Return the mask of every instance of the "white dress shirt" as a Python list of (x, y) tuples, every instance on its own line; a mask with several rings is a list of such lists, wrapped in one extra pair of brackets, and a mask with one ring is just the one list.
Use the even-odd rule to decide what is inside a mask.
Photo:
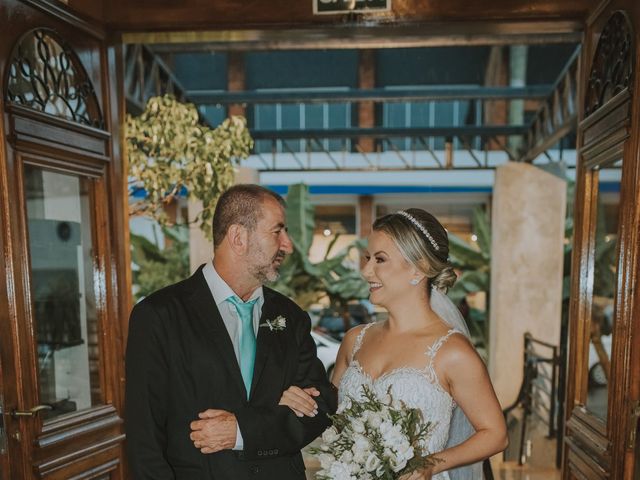
[[(239, 347), (242, 333), (241, 324), (237, 311), (234, 305), (226, 301), (227, 298), (237, 295), (231, 288), (222, 278), (215, 269), (212, 262), (208, 262), (202, 270), (205, 280), (210, 290), (232, 342), (237, 362), (240, 364), (239, 351)], [(260, 285), (252, 294), (248, 300), (257, 299), (253, 309), (253, 323), (254, 331), (257, 336), (262, 309), (264, 302), (263, 288)], [(233, 450), (243, 450), (243, 440), (239, 425), (237, 429), (236, 443)]]

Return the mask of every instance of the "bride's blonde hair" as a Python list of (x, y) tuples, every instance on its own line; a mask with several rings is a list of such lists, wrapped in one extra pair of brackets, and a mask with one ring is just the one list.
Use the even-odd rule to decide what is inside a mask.
[(448, 236), (446, 230), (434, 216), (422, 209), (413, 208), (387, 215), (377, 219), (373, 225), (373, 230), (386, 233), (395, 243), (404, 257), (424, 274), (428, 280), (427, 288), (435, 287), (445, 292), (454, 284), (457, 278), (452, 266), (448, 260), (449, 248)]

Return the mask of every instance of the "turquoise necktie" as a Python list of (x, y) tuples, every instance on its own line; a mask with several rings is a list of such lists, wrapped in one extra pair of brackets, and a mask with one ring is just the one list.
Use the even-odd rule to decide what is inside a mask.
[(225, 299), (229, 302), (234, 305), (239, 317), (241, 325), (241, 330), (239, 350), (240, 367), (243, 380), (246, 388), (247, 398), (249, 397), (253, 375), (256, 351), (256, 338), (253, 326), (253, 309), (254, 305), (258, 299), (256, 298), (247, 302), (243, 302), (238, 296), (232, 296)]

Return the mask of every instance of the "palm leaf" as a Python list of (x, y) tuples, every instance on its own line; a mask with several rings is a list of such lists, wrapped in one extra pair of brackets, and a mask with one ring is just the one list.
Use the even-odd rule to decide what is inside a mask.
[(488, 265), (488, 259), (480, 252), (475, 249), (466, 242), (458, 237), (454, 234), (451, 233), (448, 235), (449, 239), (449, 252), (450, 260), (454, 267), (464, 269), (483, 268)]
[(294, 184), (289, 187), (287, 195), (287, 203), (286, 216), (289, 233), (292, 241), (298, 250), (307, 255), (313, 241), (314, 221), (314, 208), (309, 199), (308, 186), (304, 184)]
[(491, 228), (487, 213), (481, 208), (475, 208), (473, 212), (472, 224), (473, 224), (474, 231), (477, 237), (477, 241), (481, 254), (486, 260), (490, 260), (491, 242)]

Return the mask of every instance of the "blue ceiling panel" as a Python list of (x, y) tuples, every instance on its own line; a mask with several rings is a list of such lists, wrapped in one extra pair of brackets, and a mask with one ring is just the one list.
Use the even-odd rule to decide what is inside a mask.
[(174, 54), (171, 60), (173, 64), (174, 73), (186, 90), (227, 90), (227, 54), (223, 52), (208, 53), (184, 53)]
[(357, 87), (358, 55), (357, 50), (317, 50), (313, 51), (288, 51), (250, 52), (245, 55), (247, 89), (306, 88), (331, 87)]
[(378, 87), (410, 85), (445, 85), (449, 84), (462, 85), (466, 84), (477, 85), (484, 85), (485, 69), (490, 49), (489, 47), (435, 47), (431, 48), (382, 49), (377, 52), (376, 81)]
[(562, 44), (560, 45), (531, 45), (528, 49), (527, 76), (526, 85), (547, 84), (553, 84), (557, 80), (559, 75), (578, 46), (574, 44)]

